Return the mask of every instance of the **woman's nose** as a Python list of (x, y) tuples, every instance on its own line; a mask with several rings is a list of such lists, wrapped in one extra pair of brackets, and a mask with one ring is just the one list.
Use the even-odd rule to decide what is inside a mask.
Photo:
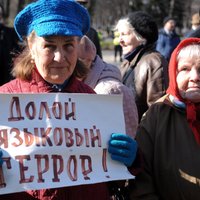
[(193, 81), (200, 81), (200, 70), (198, 69), (192, 69), (190, 72), (190, 79)]
[(56, 50), (54, 54), (54, 60), (58, 62), (63, 62), (65, 59), (65, 55), (63, 51), (61, 50)]

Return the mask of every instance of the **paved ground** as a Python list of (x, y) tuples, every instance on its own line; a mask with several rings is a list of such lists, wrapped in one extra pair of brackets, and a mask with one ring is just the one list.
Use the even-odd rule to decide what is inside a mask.
[(114, 60), (114, 51), (112, 50), (103, 50), (102, 52), (103, 60), (108, 63), (110, 63), (119, 67), (121, 63), (119, 60), (119, 57), (116, 63)]

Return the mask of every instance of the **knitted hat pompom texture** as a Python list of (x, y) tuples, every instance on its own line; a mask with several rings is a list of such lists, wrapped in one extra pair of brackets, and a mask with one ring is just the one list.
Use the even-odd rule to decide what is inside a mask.
[(89, 29), (90, 25), (90, 18), (87, 9), (82, 6), (74, 0), (38, 0), (38, 1), (28, 4), (23, 10), (19, 12), (15, 18), (14, 23), (14, 27), (16, 32), (21, 40), (22, 40), (30, 34), (34, 30), (38, 36), (42, 37), (45, 36), (57, 35), (70, 36), (82, 36), (86, 34)]
[(152, 44), (156, 42), (158, 38), (158, 29), (157, 25), (152, 16), (151, 16), (145, 12), (141, 11), (134, 11), (136, 12), (129, 13), (128, 16), (127, 15), (129, 21), (132, 26), (141, 36), (147, 40), (147, 44)]

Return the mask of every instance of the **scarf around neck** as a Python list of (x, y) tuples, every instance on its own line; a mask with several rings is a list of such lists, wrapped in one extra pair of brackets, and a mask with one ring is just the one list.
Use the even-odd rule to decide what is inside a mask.
[(179, 93), (177, 84), (176, 79), (176, 72), (178, 64), (177, 61), (177, 55), (182, 48), (187, 46), (191, 44), (199, 44), (200, 46), (200, 38), (187, 38), (179, 43), (179, 44), (175, 49), (172, 54), (171, 57), (169, 64), (169, 76), (170, 78), (169, 82), (169, 86), (167, 90), (167, 93), (173, 96), (186, 105), (186, 110), (187, 120), (189, 124), (190, 129), (191, 128), (195, 138), (196, 142), (200, 145), (200, 103), (196, 103), (186, 100), (181, 97)]
[(136, 55), (140, 50), (141, 49), (145, 46), (143, 45), (141, 45), (137, 47), (132, 51), (124, 55), (124, 59), (128, 60), (130, 63)]

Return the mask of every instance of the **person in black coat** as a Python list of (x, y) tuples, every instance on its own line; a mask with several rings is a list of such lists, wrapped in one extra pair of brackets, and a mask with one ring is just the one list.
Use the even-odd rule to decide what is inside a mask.
[(4, 12), (3, 7), (4, 6), (0, 5), (0, 71), (1, 69), (0, 78), (0, 85), (2, 85), (12, 79), (12, 77), (10, 73), (12, 68), (12, 59), (14, 55), (14, 52), (19, 50), (18, 39), (17, 35), (14, 29), (15, 28), (8, 27), (4, 25)]

